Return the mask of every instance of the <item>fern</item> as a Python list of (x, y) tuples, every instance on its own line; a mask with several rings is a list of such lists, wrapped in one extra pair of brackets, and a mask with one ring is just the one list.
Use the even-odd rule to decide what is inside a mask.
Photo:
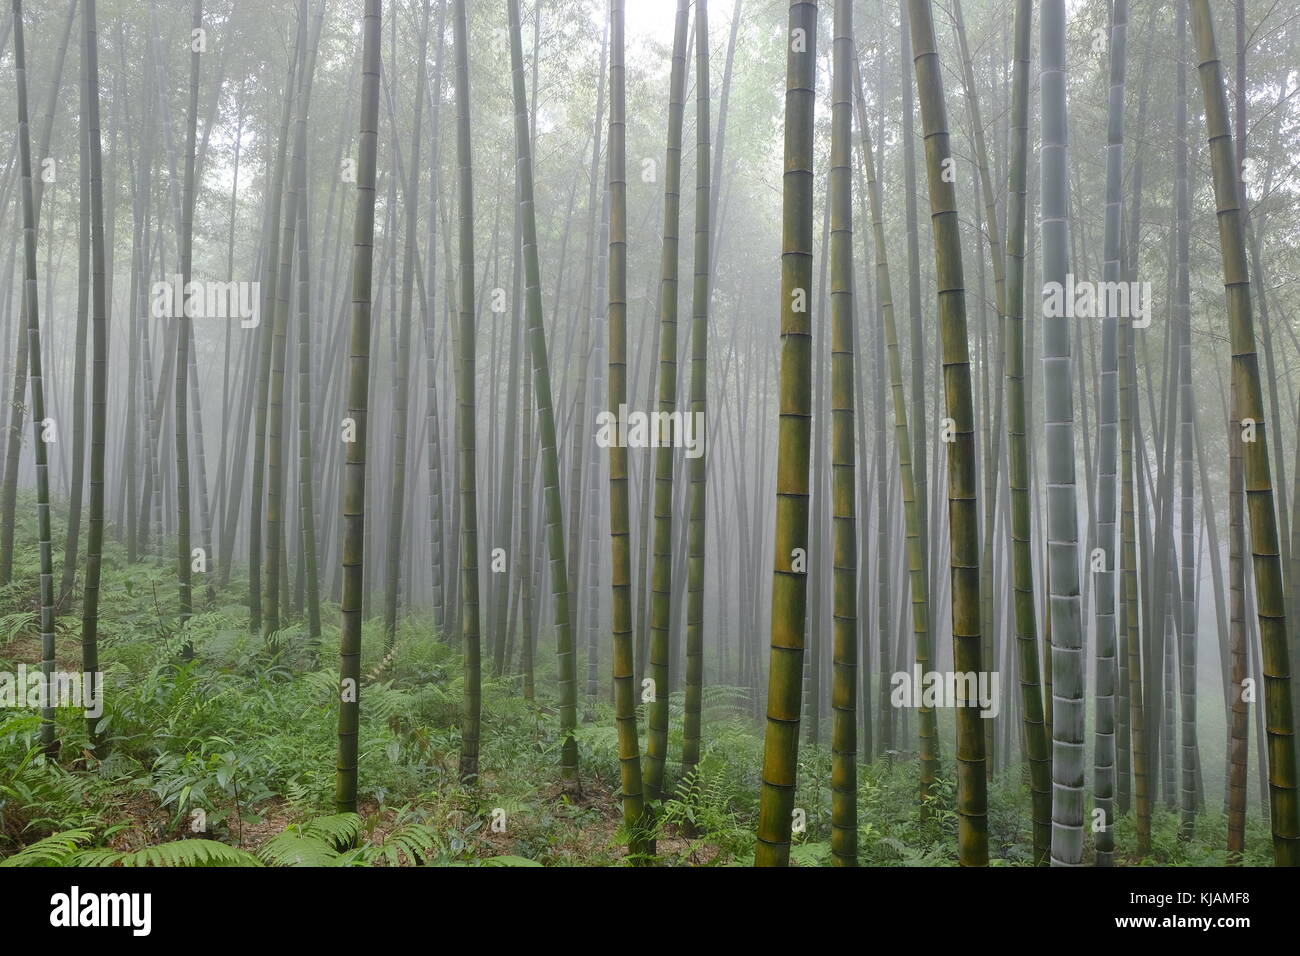
[(177, 840), (132, 852), (125, 852), (107, 847), (81, 849), (81, 845), (95, 839), (95, 831), (83, 828), (75, 830), (64, 830), (24, 847), (6, 860), (0, 861), (0, 866), (261, 866), (259, 860), (252, 854), (213, 840)]
[(94, 835), (92, 830), (83, 827), (59, 832), (31, 844), (15, 854), (0, 861), (0, 867), (66, 866), (69, 859), (75, 856), (80, 845), (91, 841)]
[(403, 861), (413, 864), (427, 864), (442, 847), (434, 830), (429, 826), (416, 822), (409, 822), (390, 833), (380, 844), (366, 847), (362, 857), (367, 864), (381, 861), (390, 866), (401, 866)]
[(269, 840), (258, 852), (258, 858), (269, 866), (295, 866), (318, 867), (336, 865), (341, 855), (339, 850), (320, 837), (310, 836), (291, 828), (284, 831)]
[(129, 852), (116, 851), (108, 848), (96, 848), (83, 851), (72, 857), (71, 866), (168, 867), (256, 867), (262, 865), (257, 858), (243, 850), (215, 841), (195, 838), (164, 843)]
[(0, 643), (9, 643), (22, 633), (32, 633), (38, 629), (39, 621), (38, 612), (20, 611), (0, 616)]
[(818, 867), (826, 865), (829, 861), (830, 848), (828, 843), (803, 843), (792, 846), (790, 852), (790, 862), (795, 865), (803, 867)]
[(431, 857), (438, 841), (430, 828), (411, 822), (393, 832), (381, 846), (347, 850), (360, 834), (361, 822), (356, 814), (339, 814), (314, 819), (302, 825), (291, 825), (267, 842), (256, 855), (217, 841), (195, 838), (164, 843), (133, 851), (119, 851), (108, 847), (80, 848), (94, 839), (96, 833), (87, 827), (65, 830), (36, 842), (1, 862), (0, 866), (187, 867), (338, 866), (355, 865), (382, 858), (398, 863), (398, 853), (405, 853), (410, 861), (423, 862)]
[(357, 814), (345, 813), (315, 819), (302, 826), (291, 825), (266, 843), (259, 852), (258, 857), (269, 866), (326, 866), (349, 865), (363, 858), (361, 853), (343, 851), (353, 843), (360, 832), (361, 822)]

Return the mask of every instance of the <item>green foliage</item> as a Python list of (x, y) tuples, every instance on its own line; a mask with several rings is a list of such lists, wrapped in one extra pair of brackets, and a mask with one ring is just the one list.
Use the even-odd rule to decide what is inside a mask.
[[(432, 861), (438, 848), (438, 839), (430, 827), (410, 820), (381, 840), (351, 848), (363, 831), (362, 819), (354, 813), (319, 817), (300, 825), (294, 823), (267, 841), (255, 854), (217, 841), (199, 838), (185, 839), (148, 846), (136, 851), (121, 851), (102, 846), (83, 849), (83, 845), (95, 842), (96, 834), (92, 828), (80, 828), (60, 832), (35, 842), (1, 862), (0, 866), (198, 867), (205, 866), (344, 866), (383, 863), (394, 865)], [(494, 865), (539, 865), (530, 860), (523, 863), (498, 863)], [(522, 858), (497, 856), (496, 860), (517, 860)]]
[(35, 632), (39, 627), (39, 613), (35, 611), (18, 611), (0, 616), (0, 643), (8, 644), (21, 634)]
[(279, 866), (321, 866), (344, 865), (357, 858), (357, 854), (345, 851), (352, 845), (360, 831), (361, 821), (356, 814), (345, 813), (318, 818), (303, 825), (292, 825), (268, 841), (258, 853), (258, 857), (268, 865)]
[(17, 853), (0, 861), (0, 867), (21, 867), (60, 866), (67, 865), (68, 861), (76, 856), (79, 847), (94, 838), (94, 831), (84, 828), (78, 828), (57, 833), (30, 844)]
[[(8, 712), (0, 718), (0, 853), (6, 840), (25, 830), (37, 835), (101, 825), (104, 821), (90, 808), (109, 803), (107, 789), (102, 778), (71, 773), (44, 755), (38, 741), (39, 716), (33, 712)], [(85, 723), (77, 721), (82, 729)]]
[(68, 865), (95, 866), (150, 867), (210, 867), (259, 866), (257, 858), (242, 850), (216, 841), (195, 838), (159, 844), (131, 852), (120, 852), (102, 849), (85, 851), (74, 855)]
[(398, 866), (404, 863), (428, 863), (445, 850), (437, 832), (427, 824), (415, 821), (408, 821), (391, 832), (379, 843), (366, 845), (361, 858), (367, 863), (380, 863), (391, 866)]
[(804, 867), (813, 867), (826, 866), (830, 864), (831, 851), (829, 843), (823, 842), (804, 842), (791, 846), (790, 861), (792, 865)]
[[(730, 866), (752, 864), (762, 750), (761, 728), (749, 719), (746, 690), (722, 686), (704, 688), (702, 753), (695, 774), (680, 778), (682, 694), (671, 695), (667, 797), (654, 808), (655, 861), (630, 860), (619, 801), (620, 775), (612, 706), (603, 697), (590, 702), (591, 720), (576, 727), (584, 794), (565, 794), (558, 784), (560, 729), (555, 697), (555, 657), (544, 641), (537, 654), (537, 701), (523, 701), (517, 675), (484, 680), (480, 776), (476, 788), (462, 786), (457, 773), (463, 676), (457, 645), (441, 640), (428, 619), (414, 614), (404, 620), (396, 647), (385, 653), (380, 622), (366, 623), (362, 644), (363, 701), (360, 732), (360, 815), (333, 815), (334, 744), (337, 716), (337, 613), (327, 609), (320, 658), (325, 667), (308, 661), (303, 629), (290, 622), (278, 634), (275, 648), (248, 630), (244, 608), (219, 605), (196, 613), (186, 631), (195, 648), (194, 661), (180, 660), (170, 570), (146, 563), (129, 566), (109, 541), (101, 613), (107, 709), (102, 725), (108, 746), (100, 761), (85, 759), (86, 729), (79, 710), (59, 709), (55, 715), (63, 751), (53, 760), (39, 746), (40, 715), (31, 710), (0, 711), (0, 863), (6, 866), (501, 866), (630, 864)], [(859, 853), (864, 866), (955, 865), (956, 812), (953, 765), (943, 763), (923, 814), (918, 798), (919, 766), (911, 753), (898, 752), (858, 767)], [(1116, 822), (1116, 862), (1123, 865), (1222, 866), (1225, 822), (1219, 808), (1200, 814), (1193, 841), (1180, 840), (1177, 815), (1157, 807), (1149, 856), (1137, 858), (1131, 815)], [(805, 811), (806, 828), (794, 836), (790, 860), (801, 867), (828, 864), (830, 833), (829, 751), (802, 747), (795, 806)], [(0, 671), (35, 662), (30, 594), (37, 584), (33, 528), (20, 529), (16, 585), (0, 593)], [(1015, 765), (989, 784), (989, 845), (993, 865), (1027, 865), (1030, 827), (1026, 781)], [(1270, 832), (1257, 816), (1248, 820), (1246, 866), (1271, 863)], [(75, 660), (75, 634), (60, 634), (60, 661)]]

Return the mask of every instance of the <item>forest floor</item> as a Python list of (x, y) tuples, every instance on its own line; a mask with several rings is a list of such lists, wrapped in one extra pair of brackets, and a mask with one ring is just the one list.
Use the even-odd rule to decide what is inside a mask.
[[(459, 649), (417, 614), (402, 620), (393, 650), (385, 651), (381, 620), (370, 619), (363, 630), (358, 814), (337, 815), (333, 805), (337, 724), (337, 606), (324, 607), (318, 667), (300, 622), (277, 632), (274, 650), (247, 630), (246, 583), (235, 574), (210, 603), (197, 586), (195, 614), (185, 629), (194, 659), (182, 660), (171, 553), (130, 564), (119, 544), (108, 541), (104, 558), (98, 643), (106, 698), (99, 760), (89, 752), (86, 720), (78, 708), (55, 709), (59, 756), (46, 757), (39, 746), (40, 715), (34, 708), (0, 707), (0, 855), (10, 865), (40, 863), (84, 864), (617, 865), (628, 863), (618, 781), (618, 750), (611, 705), (603, 699), (582, 703), (577, 731), (582, 789), (572, 793), (560, 780), (553, 649), (544, 637), (538, 650), (537, 701), (524, 701), (518, 677), (484, 675), (480, 775), (475, 787), (460, 783), (458, 765), (463, 674)], [(663, 865), (746, 865), (752, 862), (763, 726), (752, 718), (746, 690), (711, 685), (704, 700), (705, 741), (698, 774), (689, 781), (670, 779), (673, 796), (656, 806), (656, 861)], [(868, 865), (956, 865), (952, 763), (945, 761), (927, 814), (917, 799), (917, 764), (904, 753), (859, 767), (859, 857)], [(0, 675), (39, 665), (38, 557), (33, 521), (20, 522), (13, 583), (0, 591)], [(1137, 857), (1131, 814), (1116, 823), (1117, 863), (1128, 865), (1223, 865), (1224, 816), (1218, 804), (1201, 812), (1193, 841), (1179, 840), (1177, 811), (1156, 807), (1151, 853)], [(803, 748), (796, 806), (805, 809), (806, 827), (794, 840), (792, 863), (817, 866), (829, 862), (830, 758), (827, 746)], [(1029, 864), (1029, 793), (1014, 765), (989, 783), (990, 855), (995, 866)], [(80, 671), (80, 589), (57, 620), (56, 669)], [(1268, 826), (1254, 814), (1248, 821), (1246, 863), (1271, 864)], [(680, 755), (682, 701), (679, 693), (670, 699), (670, 757)], [(57, 514), (54, 541), (64, 540)]]

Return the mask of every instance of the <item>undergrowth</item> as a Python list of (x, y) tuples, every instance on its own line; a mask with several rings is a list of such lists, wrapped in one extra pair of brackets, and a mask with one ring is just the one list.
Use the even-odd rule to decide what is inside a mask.
[[(463, 673), (459, 648), (419, 613), (403, 619), (394, 649), (386, 654), (379, 620), (363, 627), (358, 813), (338, 814), (333, 805), (337, 712), (338, 608), (326, 605), (319, 650), (297, 623), (265, 639), (248, 631), (244, 583), (236, 573), (213, 601), (201, 605), (182, 630), (177, 614), (170, 553), (131, 564), (110, 534), (104, 557), (99, 630), (107, 708), (97, 727), (105, 743), (98, 760), (89, 752), (87, 725), (80, 710), (56, 710), (60, 753), (47, 757), (38, 745), (39, 717), (33, 710), (0, 709), (0, 865), (185, 866), (611, 865), (628, 863), (619, 794), (619, 761), (612, 706), (606, 698), (586, 700), (577, 732), (583, 789), (571, 793), (560, 782), (554, 651), (545, 640), (536, 652), (538, 700), (524, 701), (519, 678), (484, 675), (480, 777), (473, 787), (457, 778)], [(752, 862), (763, 740), (745, 689), (713, 685), (705, 689), (702, 757), (694, 775), (668, 779), (670, 797), (654, 807), (655, 861), (661, 865), (747, 865)], [(859, 857), (864, 866), (955, 866), (957, 817), (953, 768), (949, 756), (924, 807), (918, 799), (918, 764), (893, 753), (859, 766)], [(19, 527), (14, 582), (0, 591), (0, 671), (39, 661), (36, 530), (30, 519)], [(1138, 859), (1131, 815), (1117, 822), (1117, 861), (1130, 865), (1223, 865), (1223, 815), (1217, 807), (1200, 815), (1194, 840), (1179, 839), (1177, 813), (1155, 809), (1151, 853)], [(814, 867), (830, 863), (830, 754), (826, 746), (801, 748), (793, 864)], [(1015, 766), (994, 779), (989, 788), (989, 845), (994, 865), (1029, 865), (1030, 825), (1026, 784)], [(80, 592), (75, 593), (57, 622), (57, 667), (80, 669)], [(1271, 863), (1267, 827), (1251, 817), (1245, 864)], [(682, 696), (670, 698), (670, 754), (680, 755)], [(193, 643), (193, 660), (182, 660), (182, 639)]]

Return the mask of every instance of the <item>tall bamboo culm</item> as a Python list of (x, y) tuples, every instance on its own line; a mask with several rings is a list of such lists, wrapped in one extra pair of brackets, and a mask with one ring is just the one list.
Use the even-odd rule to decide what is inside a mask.
[[(37, 536), (40, 565), (40, 622), (42, 686), (45, 692), (41, 715), (40, 738), (42, 747), (50, 756), (57, 753), (53, 707), (50, 683), (55, 664), (55, 619), (47, 435), (49, 424), (46, 420), (38, 297), (36, 207), (34, 200), (28, 102), (28, 92), (22, 0), (13, 0), (12, 15), (17, 112), (17, 129), (23, 224), (23, 308), (27, 333), (28, 367), (36, 477), (37, 507)], [(20, 442), (20, 435), (12, 434), (9, 442)]]
[[(632, 622), (631, 580), (632, 572), (627, 448), (611, 443), (609, 453), (610, 528), (611, 532), (612, 662), (624, 821), (631, 830), (641, 824), (645, 813), (636, 709), (637, 703)], [(627, 401), (627, 282), (624, 1), (610, 0), (610, 98), (608, 163), (609, 207), (608, 304), (608, 404), (614, 410)], [(653, 841), (640, 843), (641, 852), (653, 852)]]
[(1208, 0), (1191, 0), (1192, 25), (1196, 43), (1217, 214), (1228, 323), (1239, 420), (1255, 422), (1254, 441), (1243, 441), (1243, 429), (1236, 430), (1229, 440), (1242, 444), (1243, 473), (1251, 533), (1250, 540), (1262, 658), (1265, 721), (1267, 730), (1270, 816), (1276, 865), (1300, 866), (1300, 806), (1297, 802), (1296, 750), (1292, 716), (1292, 689), (1278, 533), (1265, 427), (1265, 409), (1256, 352), (1241, 197), (1237, 185), (1237, 168), (1222, 72)]
[(567, 786), (578, 786), (578, 761), (575, 737), (577, 688), (576, 659), (569, 604), (570, 588), (561, 509), (562, 497), (547, 345), (544, 332), (530, 136), (524, 84), (522, 45), (519, 24), (519, 0), (508, 0), (511, 31), (512, 82), (514, 103), (525, 285), (525, 308), (533, 370), (540, 447), (545, 535), (549, 550), (553, 619), (556, 634), (560, 690), (561, 746), (561, 774)]
[(481, 715), (481, 665), (476, 483), (476, 402), (475, 266), (468, 46), (468, 35), (465, 0), (455, 0), (453, 10), (453, 42), (455, 50), (455, 91), (457, 126), (459, 249), (460, 266), (458, 304), (457, 432), (459, 443), (459, 484), (461, 511), (460, 569), (461, 573), (461, 618), (465, 677), (461, 751), (459, 769), (462, 780), (475, 783), (478, 774)]
[(1005, 375), (1006, 379), (1012, 581), (1018, 681), (1020, 685), (1026, 760), (1029, 764), (1033, 829), (1033, 861), (1040, 866), (1049, 860), (1051, 832), (1051, 768), (1040, 675), (1034, 586), (1026, 386), (1025, 323), (1024, 319), (1027, 210), (1027, 178), (1032, 0), (1016, 0), (1013, 45), (1013, 70), (1010, 127), (1011, 131), (1007, 215)]
[[(955, 670), (969, 674), (981, 672), (979, 540), (974, 418), (959, 221), (953, 176), (943, 83), (930, 0), (907, 0), (913, 59), (924, 136), (937, 281), (938, 315), (947, 434), (947, 470), (950, 542), (951, 614)], [(962, 866), (988, 865), (987, 833), (988, 829), (984, 730), (977, 700), (959, 696), (957, 703), (957, 800), (959, 861)]]
[[(192, 583), (189, 482), (190, 478), (188, 435), (188, 370), (192, 331), (192, 323), (187, 302), (174, 319), (177, 324), (174, 407), (177, 478), (177, 558), (180, 623), (183, 629), (192, 614)], [(195, 201), (195, 162), (200, 58), (200, 44), (192, 39), (191, 48), (183, 195), (179, 257), (182, 289), (190, 283), (192, 266), (193, 217)], [(194, 0), (192, 8), (192, 31), (202, 30), (202, 1)], [(183, 642), (183, 657), (192, 656), (192, 646), (187, 636)]]
[(1186, 59), (1187, 10), (1185, 1), (1179, 3), (1177, 33), (1178, 56), (1175, 113), (1177, 140), (1175, 148), (1176, 265), (1174, 313), (1177, 321), (1179, 376), (1180, 499), (1181, 629), (1178, 645), (1181, 700), (1181, 727), (1180, 742), (1182, 770), (1180, 836), (1187, 841), (1194, 835), (1200, 758), (1197, 737), (1197, 662), (1196, 553), (1199, 539), (1195, 516), (1193, 457), (1195, 453), (1194, 414), (1195, 404), (1192, 376), (1189, 249), (1190, 245)]
[[(96, 0), (83, 0), (84, 52), (86, 59), (87, 152), (90, 165), (88, 178), (90, 190), (92, 360), (89, 502), (82, 622), (82, 670), (93, 681), (99, 682), (98, 645), (98, 611), (105, 516), (104, 502), (108, 375), (108, 297), (106, 289), (106, 253), (100, 112)], [(87, 730), (92, 750), (99, 749), (98, 719), (87, 717)], [(86, 695), (97, 700), (102, 689), (92, 688)]]
[[(653, 683), (648, 709), (645, 784), (650, 801), (663, 799), (668, 742), (673, 574), (674, 449), (668, 434), (661, 434), (653, 451), (654, 489), (650, 618), (650, 679)], [(661, 417), (677, 412), (677, 378), (678, 278), (681, 162), (689, 0), (678, 0), (675, 20), (670, 85), (664, 195), (664, 209), (660, 274), (659, 315), (658, 408)]]
[(342, 503), (343, 525), (340, 660), (340, 701), (335, 792), (336, 812), (357, 812), (357, 763), (361, 673), (360, 668), (365, 528), (367, 398), (369, 381), (376, 165), (377, 148), (382, 0), (366, 0), (363, 22), (362, 81), (357, 176), (357, 197), (354, 219), (351, 288), (352, 299), (349, 338), (348, 418), (355, 432), (346, 449)]
[[(706, 423), (711, 231), (710, 91), (707, 0), (696, 0), (695, 34), (696, 44), (696, 169), (694, 259), (692, 298), (690, 412), (692, 421)], [(683, 779), (691, 775), (700, 761), (700, 753), (704, 655), (704, 599), (706, 540), (706, 448), (702, 439), (699, 455), (689, 461), (686, 656), (682, 769)], [(701, 439), (709, 433), (706, 426)]]
[[(1053, 806), (1052, 865), (1076, 866), (1082, 863), (1084, 800), (1084, 670), (1078, 553), (1078, 513), (1076, 505), (1072, 338), (1073, 322), (1062, 309), (1045, 309), (1043, 323), (1044, 416), (1047, 507), (1048, 576), (1052, 626), (1053, 719)], [(1065, 52), (1065, 0), (1044, 0), (1040, 8), (1041, 44), (1041, 220), (1044, 290), (1053, 283), (1063, 289), (1069, 272), (1069, 202)]]
[[(857, 77), (858, 123), (867, 182), (875, 256), (876, 292), (882, 324), (893, 408), (909, 573), (909, 587), (915, 662), (925, 674), (933, 668), (933, 637), (930, 627), (930, 602), (928, 576), (925, 569), (924, 534), (920, 516), (907, 397), (905, 392), (883, 217), (883, 207), (859, 70)], [(922, 703), (918, 708), (920, 764), (920, 796), (924, 806), (932, 790), (939, 763), (939, 744), (935, 707)]]
[[(1118, 678), (1116, 640), (1115, 595), (1118, 435), (1118, 316), (1103, 317), (1098, 400), (1098, 484), (1096, 508), (1096, 543), (1102, 554), (1102, 566), (1095, 579), (1096, 659), (1095, 800), (1104, 817), (1096, 834), (1097, 866), (1110, 865), (1113, 857), (1116, 736), (1115, 684)], [(1112, 11), (1107, 126), (1105, 214), (1103, 278), (1107, 283), (1120, 280), (1120, 231), (1122, 219), (1123, 145), (1124, 96), (1127, 40), (1127, 0), (1116, 0)]]
[(852, 122), (855, 55), (853, 36), (852, 0), (835, 0), (832, 54), (832, 141), (829, 191), (831, 207), (830, 257), (831, 353), (831, 444), (833, 536), (832, 757), (832, 858), (837, 866), (856, 866), (858, 829), (856, 709), (857, 683), (857, 547), (855, 497), (854, 367), (855, 358), (852, 214)]
[(767, 711), (755, 864), (761, 866), (788, 866), (797, 771), (808, 581), (809, 471), (812, 404), (812, 327), (809, 308), (812, 281), (814, 118), (817, 4), (808, 0), (791, 0), (786, 38), (786, 77), (780, 320), (781, 330), (775, 541)]

